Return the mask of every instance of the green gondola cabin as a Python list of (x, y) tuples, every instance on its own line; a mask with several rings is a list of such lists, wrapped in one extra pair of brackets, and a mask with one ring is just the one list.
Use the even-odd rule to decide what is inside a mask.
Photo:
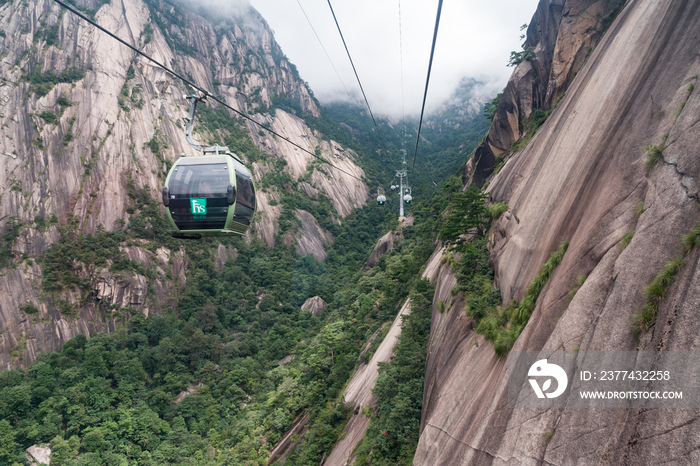
[(188, 157), (182, 156), (175, 163), (168, 174), (163, 192), (163, 203), (167, 209), (167, 214), (175, 229), (171, 235), (180, 238), (197, 238), (213, 236), (245, 235), (253, 219), (256, 209), (256, 193), (250, 172), (242, 163), (238, 156), (222, 146), (212, 146), (204, 149), (202, 156)]

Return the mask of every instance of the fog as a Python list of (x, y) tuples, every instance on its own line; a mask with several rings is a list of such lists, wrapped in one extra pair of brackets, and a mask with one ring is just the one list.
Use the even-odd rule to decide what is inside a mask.
[[(421, 0), (335, 0), (332, 4), (351, 55), (373, 111), (378, 114), (395, 116), (419, 114), (423, 98), (438, 2)], [(482, 1), (447, 0), (443, 5), (428, 95), (428, 108), (433, 109), (450, 96), (462, 78), (471, 77), (485, 84), (486, 89), (495, 93), (504, 87), (512, 71), (507, 65), (511, 50), (521, 50), (520, 27), (532, 19), (538, 0), (498, 0)], [(355, 99), (360, 98), (359, 88), (326, 0), (251, 0), (251, 4), (262, 14), (275, 32), (276, 39), (289, 59), (297, 66), (302, 78), (308, 82), (316, 97), (324, 104), (337, 99), (350, 100), (346, 87)], [(341, 78), (337, 76), (302, 11), (302, 6), (321, 40)]]
[[(336, 0), (331, 2), (361, 82), (374, 114), (396, 118), (418, 115), (423, 99), (438, 2), (421, 0)], [(482, 90), (495, 94), (504, 87), (512, 71), (507, 65), (511, 50), (521, 50), (521, 26), (530, 22), (539, 0), (447, 0), (443, 5), (427, 101), (428, 110), (435, 108), (448, 99), (463, 78), (473, 78), (484, 84)], [(337, 29), (327, 0), (199, 0), (187, 3), (204, 6), (222, 15), (237, 14), (251, 5), (259, 11), (274, 31), (276, 40), (322, 104), (344, 99), (364, 104), (359, 87)]]

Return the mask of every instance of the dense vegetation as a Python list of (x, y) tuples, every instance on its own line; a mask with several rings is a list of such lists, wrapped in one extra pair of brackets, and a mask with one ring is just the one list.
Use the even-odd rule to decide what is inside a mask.
[[(433, 249), (442, 212), (462, 186), (457, 175), (435, 196), (411, 207), (417, 223), (401, 229), (402, 240), (370, 270), (361, 269), (378, 237), (397, 224), (392, 199), (382, 208), (372, 204), (353, 213), (338, 226), (330, 200), (322, 195), (312, 198), (301, 194), (295, 181), (285, 174), (282, 160), (265, 159), (280, 169), (264, 178), (260, 188), (281, 191), (281, 229), (272, 249), (256, 240), (228, 239), (183, 242), (169, 236), (170, 227), (152, 193), (137, 186), (127, 173), (122, 181), (129, 195), (129, 221), (116, 230), (82, 234), (77, 219), (68, 218), (59, 226), (60, 239), (37, 261), (42, 262), (44, 298), (67, 317), (77, 317), (78, 307), (70, 304), (69, 293), (80, 297), (79, 306), (97, 305), (117, 329), (109, 335), (79, 336), (65, 344), (60, 353), (42, 355), (29, 369), (0, 373), (0, 434), (3, 440), (0, 462), (23, 462), (23, 450), (37, 443), (51, 444), (53, 465), (144, 464), (266, 464), (271, 449), (294, 421), (309, 412), (308, 431), (286, 459), (285, 465), (318, 464), (336, 442), (352, 410), (339, 395), (356, 366), (370, 358), (380, 339), (361, 357), (366, 341), (394, 319), (397, 309), (412, 294), (414, 312), (405, 321), (405, 331), (392, 363), (384, 366), (377, 387), (377, 406), (362, 448), (364, 464), (410, 463), (418, 436), (426, 345), (429, 328), (432, 288), (418, 276)], [(96, 302), (91, 281), (103, 268), (128, 278), (137, 273), (152, 281), (163, 274), (129, 259), (123, 248), (127, 245), (154, 252), (163, 246), (173, 251), (183, 248), (188, 266), (186, 288), (172, 290), (171, 309), (163, 315), (144, 316), (131, 308), (116, 309)], [(298, 256), (283, 236), (298, 229), (294, 209), (310, 211), (335, 240), (322, 264), (311, 256)], [(205, 138), (220, 138), (250, 160), (264, 157), (246, 135), (240, 123), (218, 108), (202, 110), (200, 119)], [(299, 307), (310, 296), (321, 296), (330, 305), (322, 317), (313, 317)], [(215, 253), (220, 243), (237, 253), (217, 272)], [(157, 135), (145, 146), (160, 158), (163, 143)], [(21, 309), (34, 319), (39, 309), (26, 302)], [(15, 228), (2, 239), (9, 244), (13, 243)], [(277, 365), (285, 356), (295, 356), (289, 364)], [(21, 361), (22, 349), (18, 344), (15, 354)], [(163, 278), (173, 280), (169, 270)], [(9, 247), (6, 260), (13, 259)]]
[[(296, 257), (285, 244), (269, 249), (257, 242), (223, 239), (239, 252), (219, 273), (214, 266), (215, 240), (184, 243), (190, 263), (187, 284), (173, 313), (145, 318), (138, 312), (122, 308), (117, 332), (88, 339), (78, 336), (66, 344), (60, 353), (42, 355), (29, 369), (0, 372), (0, 433), (3, 437), (2, 461), (20, 461), (21, 451), (34, 443), (51, 442), (55, 464), (96, 465), (128, 461), (137, 464), (254, 464), (265, 464), (270, 449), (300, 413), (311, 412), (310, 431), (285, 464), (315, 464), (331, 449), (351, 411), (338, 397), (353, 368), (360, 362), (359, 353), (369, 337), (395, 315), (395, 310), (413, 289), (414, 310), (396, 354), (396, 363), (386, 367), (378, 385), (378, 416), (366, 441), (367, 445), (383, 441), (382, 430), (396, 435), (383, 448), (371, 451), (378, 464), (390, 464), (397, 456), (408, 457), (417, 440), (425, 346), (430, 318), (431, 288), (417, 277), (432, 250), (439, 210), (447, 201), (446, 194), (429, 208), (416, 206), (417, 226), (403, 228), (403, 242), (368, 272), (359, 269), (386, 221), (382, 209), (372, 205), (356, 212), (347, 221), (324, 264), (310, 256)], [(141, 189), (132, 191), (136, 211), (129, 225), (122, 231), (82, 237), (63, 232), (64, 240), (51, 248), (46, 258), (47, 290), (82, 287), (79, 269), (51, 278), (64, 256), (98, 264), (121, 261), (111, 242), (140, 236), (147, 248), (173, 240), (148, 211), (155, 203)], [(306, 297), (318, 294), (329, 302), (328, 314), (316, 319), (298, 308)], [(97, 258), (91, 251), (96, 244), (105, 245), (108, 254)], [(296, 357), (291, 363), (277, 367), (277, 362), (288, 354)], [(178, 395), (189, 388), (193, 393), (175, 401)]]
[(85, 77), (85, 71), (77, 68), (71, 67), (57, 73), (50, 70), (43, 73), (37, 70), (32, 71), (31, 73), (22, 77), (31, 84), (30, 92), (36, 93), (39, 97), (46, 95), (52, 90), (56, 83), (70, 83), (78, 81)]
[(358, 466), (371, 464), (392, 466), (411, 465), (419, 437), (426, 352), (432, 312), (432, 288), (426, 279), (418, 282), (411, 295), (411, 313), (402, 319), (402, 332), (390, 364), (380, 363), (380, 375), (373, 391), (376, 397), (376, 415), (370, 411), (371, 421), (363, 440), (356, 450), (357, 458), (355, 462)]

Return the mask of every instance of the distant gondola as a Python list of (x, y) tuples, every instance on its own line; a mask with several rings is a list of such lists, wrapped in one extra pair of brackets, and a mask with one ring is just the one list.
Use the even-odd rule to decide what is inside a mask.
[(197, 151), (202, 151), (203, 155), (191, 157), (181, 156), (172, 167), (167, 176), (162, 198), (168, 216), (176, 230), (170, 234), (178, 238), (195, 239), (212, 236), (245, 235), (256, 211), (256, 195), (251, 175), (238, 156), (224, 147), (216, 145), (202, 149), (191, 140), (192, 124), (197, 101), (204, 100), (204, 95), (187, 97), (194, 100), (191, 105), (186, 133), (188, 141)]

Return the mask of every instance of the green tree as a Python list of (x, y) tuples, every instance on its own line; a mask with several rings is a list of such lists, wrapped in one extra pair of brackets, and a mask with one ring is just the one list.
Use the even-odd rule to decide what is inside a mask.
[(485, 202), (488, 196), (476, 186), (470, 186), (465, 190), (455, 194), (450, 205), (450, 209), (441, 227), (438, 235), (439, 239), (454, 244), (457, 248), (462, 247), (465, 243), (467, 234), (471, 233), (481, 236), (490, 223), (486, 214)]
[(525, 54), (525, 51), (518, 52), (514, 51), (511, 51), (509, 61), (507, 66), (511, 66), (514, 67), (518, 65), (528, 57), (529, 56)]
[(219, 321), (216, 308), (211, 300), (207, 300), (201, 310), (196, 313), (196, 318), (198, 322), (199, 326), (204, 333), (211, 332), (219, 326)]
[(2, 418), (7, 419), (13, 419), (15, 422), (23, 418), (31, 408), (31, 389), (28, 383), (14, 386), (7, 387), (0, 392), (0, 413)]
[(90, 346), (84, 352), (84, 358), (83, 366), (90, 375), (98, 377), (105, 377), (108, 373), (107, 366), (102, 356), (104, 349), (100, 346)]
[(134, 408), (125, 408), (122, 404), (117, 411), (118, 421), (118, 431), (121, 437), (130, 440), (145, 450), (152, 450), (156, 448), (161, 440), (160, 436), (165, 434), (170, 431), (168, 424), (146, 405), (142, 403)]
[(5, 418), (0, 421), (0, 463), (5, 464), (11, 464), (18, 458), (17, 451), (19, 446), (15, 441), (15, 437), (16, 435), (11, 425)]
[(484, 115), (488, 120), (493, 121), (497, 110), (498, 105), (502, 96), (502, 93), (498, 93), (496, 97), (489, 102), (484, 105), (484, 109), (483, 111)]
[(83, 432), (83, 438), (81, 445), (82, 450), (88, 452), (99, 452), (111, 450), (111, 444), (104, 439), (109, 433), (105, 427), (99, 426), (100, 427), (88, 428)]
[(80, 439), (74, 435), (68, 441), (57, 435), (51, 442), (51, 453), (50, 458), (52, 466), (62, 466), (70, 464), (71, 459), (78, 455), (80, 444)]
[(334, 323), (333, 323), (326, 326), (321, 333), (321, 342), (329, 348), (331, 355), (331, 364), (335, 365), (334, 348), (344, 340), (345, 336), (343, 331), (345, 326), (345, 321), (339, 321)]

